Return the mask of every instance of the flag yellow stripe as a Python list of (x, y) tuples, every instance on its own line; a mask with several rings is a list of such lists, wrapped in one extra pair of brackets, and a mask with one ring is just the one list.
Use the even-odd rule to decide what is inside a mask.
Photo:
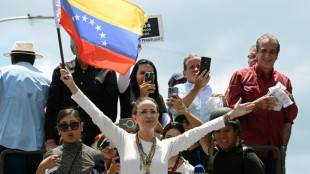
[(140, 35), (142, 35), (143, 31), (143, 26), (148, 18), (144, 11), (139, 7), (131, 3), (124, 0), (67, 0), (73, 6), (96, 18), (121, 28), (131, 31)]

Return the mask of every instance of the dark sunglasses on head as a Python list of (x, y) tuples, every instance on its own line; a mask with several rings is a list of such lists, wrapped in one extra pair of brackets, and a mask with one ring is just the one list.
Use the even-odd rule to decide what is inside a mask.
[(77, 130), (79, 128), (80, 122), (71, 122), (69, 125), (64, 123), (58, 125), (58, 127), (62, 132), (66, 132), (67, 131), (69, 127), (73, 130)]
[(104, 149), (108, 146), (112, 147), (110, 148), (115, 148), (115, 146), (111, 143), (110, 145), (110, 142), (106, 140), (103, 140), (101, 144), (100, 143), (100, 148), (103, 149)]

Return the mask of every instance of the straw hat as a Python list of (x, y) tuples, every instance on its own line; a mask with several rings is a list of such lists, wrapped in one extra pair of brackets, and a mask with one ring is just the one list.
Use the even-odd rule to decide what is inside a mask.
[(43, 56), (36, 54), (35, 54), (34, 47), (32, 42), (18, 41), (14, 44), (12, 51), (9, 53), (5, 53), (4, 56), (11, 58), (11, 54), (18, 54), (16, 53), (23, 54), (28, 54), (35, 55), (36, 60), (37, 59), (43, 58)]

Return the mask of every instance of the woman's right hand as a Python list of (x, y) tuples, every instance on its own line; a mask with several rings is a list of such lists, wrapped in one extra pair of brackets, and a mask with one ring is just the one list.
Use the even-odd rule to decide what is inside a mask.
[(110, 167), (108, 171), (107, 170), (107, 174), (114, 174), (118, 172), (120, 172), (120, 163), (117, 163), (115, 162), (117, 158), (118, 160), (119, 156), (115, 156), (117, 157), (112, 158), (112, 162)]
[(72, 75), (67, 68), (66, 66), (65, 69), (63, 69), (61, 63), (60, 65), (61, 69), (60, 70), (61, 76), (60, 78), (65, 85), (69, 88), (73, 95), (74, 94), (78, 91), (78, 88), (75, 83)]
[(149, 82), (144, 82), (139, 86), (140, 90), (140, 97), (148, 97), (150, 93), (154, 93), (156, 88), (155, 89), (155, 84), (151, 84), (151, 81), (147, 81)]

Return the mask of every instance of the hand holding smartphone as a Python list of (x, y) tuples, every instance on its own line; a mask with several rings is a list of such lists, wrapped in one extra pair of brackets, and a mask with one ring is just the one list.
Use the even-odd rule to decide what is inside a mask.
[[(169, 87), (168, 90), (168, 98), (172, 98), (170, 97), (177, 98), (171, 95), (174, 93), (178, 94), (178, 88), (176, 87)], [(172, 105), (173, 104), (168, 104), (168, 107), (171, 107)]]
[(210, 71), (211, 62), (211, 58), (209, 57), (201, 57), (200, 67), (199, 74), (199, 75), (205, 70), (207, 70), (207, 72)]

